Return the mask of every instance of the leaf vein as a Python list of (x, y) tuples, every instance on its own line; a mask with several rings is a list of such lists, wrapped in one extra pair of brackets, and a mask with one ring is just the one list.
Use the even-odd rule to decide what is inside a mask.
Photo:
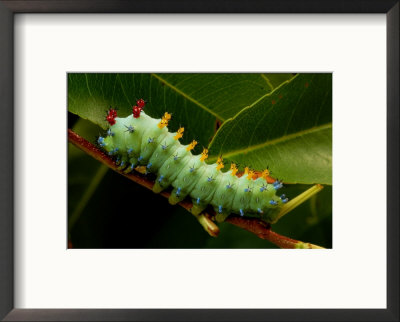
[[(320, 126), (307, 129), (307, 130), (300, 131), (295, 133), (285, 135), (281, 137), (264, 142), (263, 143), (242, 149), (235, 150), (227, 153), (223, 156), (227, 157), (231, 157), (237, 155), (246, 153), (263, 148), (268, 146), (287, 141), (309, 134), (327, 129), (332, 127), (332, 123), (327, 123), (329, 124), (324, 124)], [(210, 160), (211, 161), (217, 158), (216, 157), (212, 157)]]
[(268, 78), (265, 74), (260, 74), (262, 78), (266, 81), (267, 85), (271, 88), (272, 91), (274, 88), (272, 84)]

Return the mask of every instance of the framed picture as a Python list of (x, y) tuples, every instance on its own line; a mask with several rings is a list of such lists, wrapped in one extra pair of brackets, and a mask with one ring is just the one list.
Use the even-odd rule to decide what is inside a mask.
[(1, 187), (1, 293), (0, 316), (5, 320), (295, 320), (398, 320), (398, 181), (399, 101), (398, 86), (399, 2), (391, 1), (300, 3), (259, 1), (222, 3), (138, 2), (87, 1), (0, 1), (0, 38), (2, 130)]

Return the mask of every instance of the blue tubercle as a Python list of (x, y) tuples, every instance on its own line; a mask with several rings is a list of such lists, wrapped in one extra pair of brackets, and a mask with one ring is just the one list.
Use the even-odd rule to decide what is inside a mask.
[(140, 161), (144, 158), (142, 156), (139, 156), (138, 161)]
[(212, 182), (214, 180), (212, 176), (210, 177), (208, 177), (207, 181), (210, 182)]
[(100, 136), (98, 139), (98, 144), (102, 147), (106, 146), (105, 145), (104, 138)]
[(133, 126), (132, 125), (126, 126), (125, 124), (125, 128), (126, 127), (128, 132), (131, 133), (133, 133), (135, 131)]
[(159, 183), (161, 183), (164, 177), (162, 174), (158, 180)]
[(161, 146), (163, 150), (167, 149), (168, 146), (164, 144), (164, 145)]
[(150, 169), (152, 165), (152, 163), (150, 163), (147, 165), (147, 169)]
[(117, 153), (119, 149), (117, 148), (114, 149), (108, 152), (108, 156), (109, 154), (110, 156), (116, 153), (116, 151)]
[(110, 130), (112, 129), (108, 129), (107, 131), (107, 135), (110, 136), (114, 136), (115, 133)]
[(130, 147), (127, 151), (127, 154), (130, 155), (133, 151), (132, 147), (131, 149)]
[(198, 197), (196, 201), (197, 204), (201, 203), (200, 202), (200, 197)]
[(176, 195), (179, 196), (181, 191), (181, 189), (179, 186), (176, 192)]
[(218, 208), (218, 212), (221, 213), (222, 213), (222, 205), (219, 205)]
[(239, 209), (240, 215), (243, 216), (244, 216), (244, 213), (242, 209)]
[(149, 138), (148, 141), (148, 143), (153, 143), (154, 142), (154, 138)]
[(269, 203), (274, 206), (278, 204), (277, 203), (275, 200), (270, 200), (270, 202)]
[(260, 188), (260, 192), (266, 191), (267, 189), (268, 188), (264, 185), (263, 184)]
[(282, 181), (281, 183), (279, 180), (276, 180), (273, 184), (273, 185), (275, 189), (276, 190), (277, 190), (283, 187)]

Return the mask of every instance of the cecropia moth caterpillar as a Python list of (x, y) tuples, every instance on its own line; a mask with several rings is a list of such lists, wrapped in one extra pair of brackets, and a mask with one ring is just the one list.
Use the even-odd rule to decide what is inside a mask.
[(255, 178), (254, 171), (246, 167), (242, 176), (237, 176), (238, 168), (233, 162), (228, 171), (223, 172), (224, 164), (222, 156), (213, 164), (207, 164), (208, 151), (205, 147), (200, 155), (195, 155), (191, 152), (198, 142), (194, 141), (187, 145), (182, 145), (179, 140), (183, 136), (184, 128), (179, 128), (175, 133), (170, 133), (167, 127), (171, 117), (170, 113), (165, 113), (160, 120), (152, 118), (143, 111), (146, 102), (141, 98), (132, 109), (132, 114), (124, 118), (117, 117), (117, 110), (111, 108), (107, 114), (106, 119), (110, 126), (105, 137), (98, 137), (97, 144), (111, 156), (115, 157), (119, 166), (125, 173), (129, 173), (138, 166), (145, 166), (147, 172), (156, 174), (153, 190), (156, 194), (170, 186), (174, 187), (168, 201), (172, 204), (176, 204), (188, 196), (192, 199), (193, 205), (191, 211), (196, 217), (210, 204), (215, 210), (217, 222), (222, 222), (232, 213), (241, 216), (256, 217), (268, 223), (274, 223), (279, 217), (283, 206), (289, 201), (285, 194), (277, 195), (277, 191), (283, 187), (282, 182), (278, 180), (268, 183), (269, 169), (264, 170), (260, 177)]

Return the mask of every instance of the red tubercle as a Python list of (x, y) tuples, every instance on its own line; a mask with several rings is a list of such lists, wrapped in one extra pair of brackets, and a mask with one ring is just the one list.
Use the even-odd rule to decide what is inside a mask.
[(107, 119), (107, 121), (111, 126), (115, 124), (116, 123), (115, 118), (109, 117), (111, 116), (107, 116), (106, 121)]
[(115, 119), (117, 116), (117, 110), (112, 108), (110, 108), (107, 113), (106, 120), (110, 125), (114, 125), (116, 123)]
[(140, 116), (140, 112), (141, 114), (142, 109), (137, 106), (133, 106), (132, 111), (132, 113), (134, 118), (139, 118)]
[(142, 110), (146, 104), (146, 101), (142, 99), (139, 99), (138, 101), (137, 99), (136, 106)]
[(108, 115), (113, 116), (115, 119), (117, 116), (117, 110), (112, 108), (110, 108), (109, 112), (108, 110)]
[(142, 99), (138, 99), (140, 100), (137, 100), (136, 105), (132, 107), (132, 113), (134, 118), (139, 118), (140, 116), (140, 114), (146, 104), (146, 101)]

